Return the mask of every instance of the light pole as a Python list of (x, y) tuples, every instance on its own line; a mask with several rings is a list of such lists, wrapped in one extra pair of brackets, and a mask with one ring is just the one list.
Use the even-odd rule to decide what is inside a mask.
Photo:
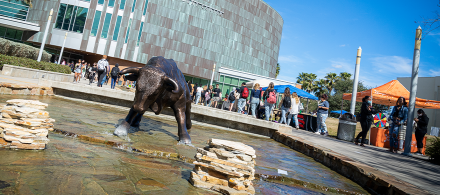
[(411, 146), (413, 123), (412, 124), (415, 111), (415, 106), (417, 87), (418, 80), (419, 64), (420, 56), (421, 40), (422, 30), (420, 26), (416, 29), (415, 46), (414, 45), (413, 65), (412, 70), (411, 85), (410, 90), (409, 107), (409, 111), (407, 121), (407, 126), (405, 139), (404, 152), (401, 154), (408, 156), (412, 156), (410, 152), (411, 152)]
[(361, 54), (362, 50), (360, 46), (357, 51), (356, 63), (355, 70), (353, 86), (352, 96), (351, 103), (350, 114), (351, 112), (354, 116), (356, 100), (358, 86), (359, 72), (360, 66)]
[(45, 28), (45, 32), (44, 32), (41, 45), (39, 53), (37, 60), (39, 63), (41, 60), (41, 59), (44, 48), (48, 33), (49, 27), (53, 13), (53, 9), (51, 9), (50, 12), (48, 19), (48, 21)]
[(59, 64), (61, 62), (61, 58), (64, 50), (66, 40), (67, 34), (67, 32), (66, 32), (62, 47), (61, 46), (61, 50), (58, 62)]
[(212, 74), (211, 81), (210, 82), (210, 86), (212, 86), (214, 75), (216, 64), (214, 63)]

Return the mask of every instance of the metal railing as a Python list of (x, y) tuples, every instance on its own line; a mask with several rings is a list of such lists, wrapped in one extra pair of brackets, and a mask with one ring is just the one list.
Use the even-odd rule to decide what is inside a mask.
[(29, 9), (29, 6), (24, 3), (23, 1), (19, 0), (0, 0), (0, 16), (26, 21)]

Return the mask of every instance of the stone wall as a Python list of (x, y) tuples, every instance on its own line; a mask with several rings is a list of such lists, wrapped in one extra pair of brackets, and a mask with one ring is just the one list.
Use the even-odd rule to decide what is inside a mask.
[(51, 87), (42, 87), (35, 85), (24, 85), (20, 84), (6, 83), (2, 82), (1, 84), (0, 82), (0, 94), (6, 94), (25, 95), (54, 95), (53, 90)]
[(42, 78), (55, 81), (66, 82), (73, 82), (74, 76), (74, 74), (66, 74), (55, 72), (41, 70), (29, 68), (10, 65), (4, 64), (1, 73), (3, 75), (11, 76), (16, 77), (28, 78), (33, 79), (37, 79)]

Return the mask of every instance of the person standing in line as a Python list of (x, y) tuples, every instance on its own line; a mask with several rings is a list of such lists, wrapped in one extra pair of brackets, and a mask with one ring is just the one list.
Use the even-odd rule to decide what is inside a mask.
[(239, 99), (239, 93), (237, 91), (236, 87), (234, 87), (233, 86), (232, 91), (229, 95), (229, 99), (228, 97), (230, 103), (229, 110), (230, 111), (232, 111), (235, 100), (237, 100), (237, 95)]
[(286, 115), (291, 107), (291, 100), (290, 89), (291, 88), (287, 87), (284, 92), (282, 96), (281, 103), (280, 101), (281, 109), (281, 115), (280, 122), (278, 123), (282, 124), (283, 122), (286, 123), (287, 123), (286, 119)]
[(83, 79), (86, 74), (87, 63), (83, 61), (82, 62), (81, 75), (78, 82), (81, 80), (82, 77)]
[(200, 85), (197, 85), (196, 94), (195, 104), (198, 104), (201, 98), (201, 94), (203, 90), (202, 86), (201, 88), (201, 83)]
[(419, 155), (423, 155), (422, 153), (423, 145), (423, 141), (424, 137), (427, 132), (427, 127), (429, 120), (429, 119), (425, 113), (422, 109), (420, 109), (417, 111), (418, 117), (413, 120), (417, 123), (415, 134), (415, 135), (417, 143), (417, 152), (413, 154)]
[(81, 72), (81, 59), (79, 59), (77, 63), (75, 65), (74, 73), (75, 71), (74, 78), (74, 82), (72, 83), (76, 83), (80, 80), (79, 79)]
[(355, 139), (355, 144), (358, 145), (358, 141), (361, 137), (361, 144), (360, 146), (364, 147), (364, 140), (366, 139), (367, 135), (368, 132), (373, 122), (373, 118), (372, 114), (374, 114), (375, 113), (371, 105), (371, 101), (368, 99), (370, 98), (369, 96), (365, 96), (362, 100), (362, 104), (360, 114), (361, 115), (360, 122), (362, 130), (357, 136)]
[(267, 121), (269, 121), (271, 112), (272, 112), (274, 104), (276, 103), (276, 91), (274, 88), (274, 83), (270, 81), (269, 85), (263, 95), (263, 99), (265, 100), (264, 106), (265, 104), (265, 117)]
[(217, 108), (218, 102), (221, 101), (221, 89), (219, 88), (219, 84), (216, 84), (216, 88), (213, 91), (213, 96), (212, 100), (211, 107)]
[(251, 112), (253, 117), (256, 118), (256, 111), (258, 111), (259, 103), (260, 105), (260, 100), (262, 96), (261, 94), (262, 90), (261, 91), (260, 84), (258, 83), (256, 83), (251, 91), (251, 96), (250, 100)]
[(240, 94), (240, 98), (238, 100), (238, 113), (242, 113), (243, 112), (246, 105), (247, 99), (249, 96), (249, 91), (247, 87), (245, 82), (243, 82), (240, 88), (238, 93)]
[(292, 95), (290, 111), (287, 122), (287, 125), (290, 125), (291, 119), (294, 119), (295, 126), (298, 131), (299, 126), (298, 117), (298, 116), (300, 104), (300, 99), (295, 91)]
[(198, 85), (196, 82), (193, 87), (193, 91), (192, 96), (193, 94), (192, 99), (195, 103), (196, 102), (197, 92)]
[(205, 106), (210, 107), (211, 103), (211, 100), (213, 91), (213, 87), (212, 85), (208, 85), (208, 89), (207, 87), (205, 98), (206, 98), (205, 102)]
[(107, 74), (108, 70), (109, 64), (107, 60), (107, 56), (105, 55), (104, 54), (102, 59), (98, 61), (97, 66), (98, 72), (97, 70), (98, 76), (98, 87), (102, 87), (103, 81), (104, 76)]
[(408, 108), (406, 107), (407, 103), (404, 97), (399, 97), (397, 101), (396, 106), (394, 106), (389, 118), (392, 121), (389, 128), (390, 146), (389, 152), (396, 153), (398, 148), (398, 135), (401, 124), (402, 126), (407, 119)]
[(112, 69), (111, 74), (111, 89), (114, 89), (116, 85), (118, 78), (118, 74), (120, 71), (118, 63), (116, 63), (114, 68)]
[(326, 124), (326, 120), (328, 116), (329, 102), (326, 100), (328, 100), (328, 96), (325, 94), (323, 94), (320, 99), (321, 99), (321, 103), (318, 104), (317, 123), (317, 129), (316, 134), (320, 134), (326, 136), (328, 136), (328, 132)]

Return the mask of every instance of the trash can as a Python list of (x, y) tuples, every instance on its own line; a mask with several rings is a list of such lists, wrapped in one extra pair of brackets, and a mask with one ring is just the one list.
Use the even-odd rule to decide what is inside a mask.
[(343, 140), (352, 142), (354, 139), (356, 129), (357, 121), (353, 119), (353, 115), (350, 113), (346, 113), (340, 118), (339, 119), (339, 123), (337, 135), (337, 138)]

